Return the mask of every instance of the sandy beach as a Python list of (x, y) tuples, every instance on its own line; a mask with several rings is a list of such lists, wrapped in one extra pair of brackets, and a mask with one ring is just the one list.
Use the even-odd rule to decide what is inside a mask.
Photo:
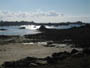
[[(28, 56), (42, 58), (49, 56), (51, 56), (52, 53), (59, 52), (68, 51), (69, 52), (73, 49), (69, 47), (71, 46), (57, 47), (44, 47), (43, 45), (35, 44), (37, 43), (32, 44), (28, 44), (16, 43), (9, 43), (11, 44), (0, 45), (0, 64), (1, 64), (6, 61), (13, 61), (18, 60), (24, 58)], [(59, 44), (62, 45), (64, 44)]]

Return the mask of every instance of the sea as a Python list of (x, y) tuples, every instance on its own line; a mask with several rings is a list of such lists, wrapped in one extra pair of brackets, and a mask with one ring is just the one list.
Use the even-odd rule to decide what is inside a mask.
[[(21, 26), (0, 26), (0, 35), (27, 35), (27, 34), (38, 34), (38, 33), (42, 33), (40, 31), (37, 30), (40, 28), (40, 25), (21, 25)], [(58, 26), (54, 26), (54, 25), (49, 26), (47, 25), (45, 27), (49, 29), (68, 29), (73, 27), (80, 27), (81, 25), (80, 24), (70, 24), (70, 25), (58, 25)], [(3, 31), (2, 29), (4, 29)], [(23, 27), (25, 27), (23, 28)], [(24, 29), (25, 28), (25, 29)]]

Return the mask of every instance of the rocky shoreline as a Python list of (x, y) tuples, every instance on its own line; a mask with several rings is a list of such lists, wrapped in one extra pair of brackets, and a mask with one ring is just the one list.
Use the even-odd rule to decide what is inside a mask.
[(11, 35), (13, 36), (5, 35), (0, 35), (0, 43), (6, 43), (4, 42), (8, 43), (6, 42), (11, 43), (23, 43), (27, 42), (25, 43), (32, 42), (40, 42), (53, 41), (55, 44), (55, 42), (58, 43), (62, 43), (73, 44), (78, 47), (89, 47), (90, 45), (89, 46), (90, 42), (89, 44), (90, 40), (90, 24), (86, 24), (86, 25), (79, 27), (75, 27), (68, 29), (59, 29), (61, 30), (53, 29), (46, 29), (43, 25), (39, 28), (39, 32), (40, 31), (43, 33), (33, 34), (26, 35), (20, 36), (15, 36)]
[[(19, 43), (17, 47), (15, 47), (16, 49), (19, 45), (19, 44), (24, 43), (33, 43), (42, 42), (46, 42), (46, 46), (45, 44), (44, 47), (40, 47), (40, 49), (41, 49), (45, 48), (45, 52), (49, 46), (50, 50), (53, 46), (52, 52), (54, 53), (50, 56), (48, 56), (44, 58), (32, 57), (28, 56), (28, 57), (21, 59), (20, 57), (20, 60), (12, 61), (5, 61), (1, 66), (1, 68), (73, 68), (71, 67), (76, 68), (90, 68), (90, 64), (89, 66), (90, 60), (90, 24), (85, 24), (87, 25), (79, 27), (75, 27), (68, 29), (63, 29), (59, 30), (53, 29), (47, 29), (43, 26), (39, 29), (42, 33), (32, 35), (16, 36), (12, 36), (0, 35), (0, 46), (2, 46), (9, 45), (11, 42), (14, 47), (15, 43)], [(67, 50), (66, 52), (67, 49), (63, 51), (64, 52), (57, 51), (59, 52), (53, 52), (53, 49), (54, 49), (57, 50), (57, 49), (55, 49), (55, 45), (56, 44), (65, 44), (69, 45), (72, 44), (72, 47), (82, 48), (84, 50), (80, 51), (76, 50), (77, 49), (72, 49), (72, 51), (68, 52)], [(20, 47), (21, 49), (22, 45), (20, 45)], [(26, 45), (25, 48), (27, 51)], [(30, 44), (29, 47), (31, 47)], [(28, 52), (26, 51), (25, 51), (26, 53)], [(39, 50), (38, 54), (40, 52)], [(37, 48), (36, 45), (35, 47)], [(24, 54), (23, 52), (22, 55)], [(54, 42), (54, 46), (53, 44)], [(36, 52), (35, 50), (34, 52)], [(42, 51), (41, 53), (43, 53)], [(22, 52), (22, 49), (21, 50)]]
[[(88, 62), (90, 62), (90, 60), (87, 59), (90, 59), (90, 49), (83, 49), (83, 51), (79, 51), (75, 49), (71, 49), (73, 50), (70, 52), (65, 51), (63, 52), (54, 53), (50, 56), (52, 57), (48, 56), (44, 58), (29, 57), (24, 58), (16, 61), (6, 62), (1, 65), (1, 68), (46, 68), (44, 67), (50, 68), (48, 66), (52, 67), (53, 68), (59, 68), (63, 66), (63, 68), (73, 68), (71, 67), (75, 68), (77, 67), (78, 68), (82, 68), (83, 66), (87, 66), (83, 68), (89, 68), (90, 67), (89, 63), (85, 63)], [(81, 63), (80, 65), (76, 65), (78, 62), (78, 64)], [(85, 61), (86, 59), (86, 62), (81, 62), (84, 61)], [(69, 66), (66, 67), (67, 64)], [(77, 61), (78, 59), (79, 61), (80, 62)], [(67, 63), (68, 61), (68, 64)], [(76, 67), (73, 67), (74, 66)], [(79, 66), (81, 67), (78, 67)]]

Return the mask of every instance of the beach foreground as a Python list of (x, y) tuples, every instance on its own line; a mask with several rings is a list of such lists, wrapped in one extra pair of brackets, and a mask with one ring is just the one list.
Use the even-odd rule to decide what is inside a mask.
[[(16, 60), (27, 57), (27, 56), (34, 57), (43, 58), (49, 56), (54, 53), (56, 52), (60, 52), (67, 51), (69, 52), (73, 49), (69, 47), (71, 46), (56, 47), (46, 47), (42, 45), (44, 44), (39, 45), (41, 44), (35, 44), (37, 43), (32, 44), (28, 44), (18, 43), (12, 43), (8, 44), (0, 45), (0, 64), (4, 63), (6, 61), (11, 61)], [(59, 44), (62, 45), (66, 45), (64, 44)]]
[(0, 65), (1, 65), (0, 67), (3, 68), (62, 68), (60, 67), (65, 68), (73, 68), (71, 67), (78, 68), (89, 68), (90, 66), (89, 64), (90, 60), (90, 50), (83, 50), (80, 48), (71, 48), (71, 45), (61, 44), (59, 46), (57, 45), (52, 47), (50, 46), (44, 45), (46, 44), (30, 43), (10, 43), (8, 44), (0, 45)]
[(57, 29), (47, 29), (43, 26), (41, 26), (39, 30), (43, 32), (38, 34), (32, 35), (16, 36), (9, 36), (1, 35), (0, 38), (0, 68), (73, 68), (90, 68), (90, 64), (89, 66), (90, 60), (90, 29), (90, 25), (88, 24), (84, 25), (86, 26), (76, 27), (78, 28), (74, 27), (69, 29), (55, 30)]

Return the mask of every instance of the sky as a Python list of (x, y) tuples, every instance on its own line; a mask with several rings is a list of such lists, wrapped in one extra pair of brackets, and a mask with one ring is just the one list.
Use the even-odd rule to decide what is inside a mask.
[(0, 0), (0, 20), (9, 21), (28, 21), (43, 22), (63, 22), (72, 21), (70, 22), (74, 21), (73, 22), (77, 21), (90, 22), (90, 0)]

